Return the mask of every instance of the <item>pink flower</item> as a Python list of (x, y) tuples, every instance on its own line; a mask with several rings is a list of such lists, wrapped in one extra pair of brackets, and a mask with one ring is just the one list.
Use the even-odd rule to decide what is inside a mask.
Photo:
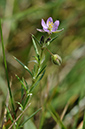
[(44, 29), (36, 29), (41, 32), (46, 32), (50, 34), (53, 32), (54, 34), (58, 28), (59, 24), (59, 20), (56, 20), (53, 24), (53, 20), (52, 17), (49, 17), (46, 22), (45, 24), (45, 22), (42, 18), (41, 23), (41, 24), (43, 28)]

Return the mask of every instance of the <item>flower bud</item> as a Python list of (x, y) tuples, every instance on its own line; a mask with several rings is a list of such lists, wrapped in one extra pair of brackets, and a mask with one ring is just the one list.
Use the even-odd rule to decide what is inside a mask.
[(50, 41), (51, 40), (50, 36), (46, 41), (46, 43)]
[(62, 59), (61, 58), (58, 54), (54, 54), (52, 57), (52, 59), (53, 63), (60, 66), (62, 62)]
[(45, 43), (44, 42), (44, 36), (41, 36), (40, 43), (41, 44)]

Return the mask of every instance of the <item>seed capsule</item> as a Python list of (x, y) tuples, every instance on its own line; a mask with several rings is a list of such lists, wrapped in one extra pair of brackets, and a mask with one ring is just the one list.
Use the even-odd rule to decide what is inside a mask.
[(53, 54), (55, 55), (51, 56), (52, 60), (55, 65), (59, 65), (60, 66), (62, 62), (62, 61), (61, 57), (57, 54)]

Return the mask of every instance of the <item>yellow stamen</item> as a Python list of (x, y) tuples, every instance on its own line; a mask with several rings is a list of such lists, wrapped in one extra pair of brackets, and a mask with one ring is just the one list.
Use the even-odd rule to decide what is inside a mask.
[(54, 23), (49, 21), (48, 26), (49, 24), (49, 28), (47, 28), (51, 31), (53, 27), (54, 24), (52, 24)]

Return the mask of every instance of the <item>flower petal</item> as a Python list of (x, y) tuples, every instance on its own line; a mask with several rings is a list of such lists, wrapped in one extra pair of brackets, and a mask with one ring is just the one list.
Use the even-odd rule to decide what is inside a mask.
[(50, 31), (54, 32), (59, 28), (57, 26), (53, 26), (52, 30)]
[(45, 32), (45, 31), (41, 29), (37, 29), (37, 31), (41, 32)]
[(57, 26), (59, 26), (59, 20), (57, 20), (53, 23)]
[(47, 30), (49, 29), (43, 28), (44, 32), (48, 32), (49, 33), (51, 31)]
[(43, 28), (48, 28), (47, 25), (46, 25), (44, 20), (42, 18), (41, 23), (41, 24)]
[(64, 28), (63, 28), (59, 30), (57, 30), (54, 32), (52, 33), (58, 33), (64, 30)]
[(52, 16), (51, 18), (50, 16), (47, 20), (46, 24), (49, 28), (49, 22), (53, 22)]
[(56, 20), (54, 23), (52, 30), (52, 32), (55, 32), (58, 28), (59, 24), (59, 20)]

